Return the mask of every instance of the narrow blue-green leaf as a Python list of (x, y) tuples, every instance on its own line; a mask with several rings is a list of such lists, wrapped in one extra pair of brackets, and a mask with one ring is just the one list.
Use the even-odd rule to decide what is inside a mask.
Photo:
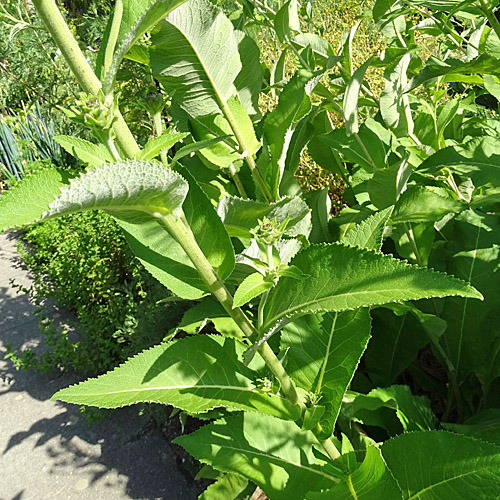
[(405, 433), (382, 444), (382, 454), (392, 474), (402, 490), (404, 500), (431, 500), (442, 499), (465, 500), (488, 500), (497, 499), (500, 494), (500, 447), (468, 437), (440, 431)]
[(197, 459), (221, 471), (238, 473), (246, 477), (261, 487), (268, 497), (274, 500), (303, 500), (309, 491), (316, 491), (333, 486), (339, 479), (328, 472), (323, 471), (313, 453), (313, 446), (317, 446), (317, 441), (312, 432), (301, 430), (295, 423), (253, 413), (243, 413), (208, 424), (192, 434), (176, 438), (174, 442), (182, 446)]
[(0, 232), (1, 232), (35, 222), (42, 218), (43, 213), (47, 211), (51, 202), (60, 194), (61, 190), (69, 181), (69, 176), (67, 172), (54, 169), (44, 169), (36, 171), (32, 174), (27, 176), (8, 191), (4, 191), (0, 198)]
[(106, 163), (111, 163), (115, 161), (115, 159), (105, 146), (101, 144), (95, 144), (79, 138), (70, 136), (60, 136), (54, 136), (54, 140), (69, 153), (83, 162), (93, 166), (97, 166)]
[(280, 418), (294, 420), (299, 416), (299, 409), (280, 396), (260, 391), (253, 383), (259, 375), (245, 366), (240, 359), (246, 347), (235, 340), (213, 335), (200, 335), (158, 345), (137, 355), (112, 371), (98, 377), (58, 391), (51, 399), (106, 408), (115, 408), (142, 402), (153, 402), (167, 404), (195, 413), (200, 413), (218, 407), (227, 407), (268, 414)]
[(318, 311), (342, 311), (400, 301), (457, 295), (473, 298), (483, 298), (480, 293), (464, 281), (443, 274), (409, 265), (392, 257), (371, 251), (335, 244), (310, 246), (299, 254), (290, 262), (311, 278), (300, 282), (284, 276), (270, 293), (264, 312), (263, 330), (269, 330), (286, 318)]

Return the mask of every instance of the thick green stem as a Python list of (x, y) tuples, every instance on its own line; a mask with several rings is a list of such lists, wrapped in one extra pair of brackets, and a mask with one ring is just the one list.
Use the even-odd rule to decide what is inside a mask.
[[(177, 218), (173, 215), (161, 216), (162, 221), (184, 250), (194, 265), (210, 291), (240, 328), (243, 334), (241, 340), (247, 338), (253, 341), (258, 340), (258, 333), (251, 321), (240, 308), (233, 308), (233, 298), (198, 245), (189, 227), (185, 222), (185, 217)], [(268, 344), (264, 342), (258, 349), (259, 354), (280, 383), (282, 392), (288, 401), (299, 406), (303, 414), (307, 408), (298, 393), (292, 380)], [(329, 439), (320, 443), (326, 443), (323, 448), (333, 460), (341, 456)]]
[(233, 164), (229, 165), (229, 170), (231, 174), (233, 180), (237, 188), (240, 195), (243, 199), (248, 199), (248, 196), (241, 180)]
[(224, 102), (220, 102), (221, 109), (232, 130), (235, 137), (239, 145), (239, 152), (243, 155), (245, 161), (249, 167), (256, 182), (267, 201), (271, 203), (275, 201), (266, 183), (257, 167), (252, 155), (250, 153), (245, 140), (233, 115), (228, 105)]
[(488, 5), (485, 0), (479, 0), (479, 7), (483, 12), (488, 20), (490, 24), (490, 25), (497, 35), (500, 40), (500, 23), (497, 19), (493, 10), (488, 7)]
[(113, 55), (115, 48), (123, 13), (123, 0), (116, 0), (113, 14), (113, 18), (111, 28), (109, 33), (108, 42), (107, 41), (104, 57), (104, 63), (103, 74), (105, 75), (108, 71), (111, 65)]
[[(96, 97), (101, 87), (101, 83), (93, 71), (79, 47), (78, 44), (53, 0), (32, 0), (38, 14), (42, 20), (56, 43), (83, 91)], [(139, 148), (134, 138), (121, 114), (118, 114), (118, 118), (113, 125), (117, 143), (125, 155), (130, 158), (134, 157), (139, 150)]]

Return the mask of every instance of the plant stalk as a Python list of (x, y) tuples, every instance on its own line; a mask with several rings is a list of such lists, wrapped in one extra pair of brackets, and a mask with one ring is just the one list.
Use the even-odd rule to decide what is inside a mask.
[[(184, 250), (194, 265), (210, 291), (240, 328), (243, 334), (241, 340), (249, 339), (253, 341), (258, 340), (258, 333), (254, 326), (241, 308), (233, 308), (233, 298), (198, 245), (189, 227), (183, 222), (183, 218), (177, 218), (173, 215), (161, 216), (162, 221)], [(303, 414), (307, 407), (297, 392), (295, 385), (267, 342), (264, 342), (258, 349), (259, 354), (280, 383), (282, 392), (288, 401), (298, 406)], [(341, 455), (329, 439), (320, 442), (333, 461)]]
[[(96, 96), (101, 88), (101, 83), (90, 66), (56, 5), (54, 0), (32, 0), (38, 14), (44, 23), (71, 69), (83, 91), (89, 94)], [(127, 157), (131, 158), (135, 156), (139, 150), (137, 143), (121, 114), (118, 111), (118, 116), (113, 126), (117, 142), (120, 148)]]
[(262, 193), (268, 202), (271, 203), (275, 201), (266, 183), (257, 167), (257, 166), (253, 157), (249, 152), (246, 142), (227, 103), (220, 101), (221, 109), (232, 130), (239, 145), (239, 152), (244, 155), (244, 159), (251, 171), (254, 178)]
[(500, 40), (500, 23), (497, 19), (492, 9), (489, 8), (485, 0), (479, 0), (479, 7), (485, 15), (489, 22), (493, 30), (494, 30)]

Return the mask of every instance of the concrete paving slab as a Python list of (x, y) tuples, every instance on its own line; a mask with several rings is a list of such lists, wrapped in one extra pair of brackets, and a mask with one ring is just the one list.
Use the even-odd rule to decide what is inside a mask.
[(17, 293), (10, 285), (11, 279), (29, 288), (31, 281), (17, 254), (15, 237), (0, 234), (0, 500), (57, 500), (68, 499), (85, 500), (170, 499), (189, 500), (197, 498), (199, 492), (194, 482), (179, 467), (172, 449), (160, 431), (139, 417), (136, 408), (130, 407), (114, 411), (108, 419), (89, 425), (76, 406), (50, 401), (50, 397), (58, 390), (78, 381), (76, 375), (43, 376), (35, 373), (15, 370), (10, 362), (3, 360), (7, 341), (15, 348), (24, 347), (40, 348), (40, 334), (37, 320), (33, 315), (34, 306), (27, 295)]

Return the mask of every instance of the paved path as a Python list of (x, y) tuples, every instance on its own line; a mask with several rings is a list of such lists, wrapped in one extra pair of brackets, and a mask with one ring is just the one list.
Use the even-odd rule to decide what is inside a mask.
[(10, 343), (13, 349), (32, 347), (36, 349), (40, 335), (37, 319), (33, 315), (34, 307), (26, 295), (17, 293), (9, 284), (10, 278), (29, 288), (30, 279), (17, 254), (13, 235), (0, 235), (0, 500), (60, 500), (65, 499), (88, 500), (160, 499), (189, 500), (197, 498), (198, 492), (193, 481), (178, 468), (175, 456), (159, 431), (149, 426), (137, 416), (137, 410), (132, 407), (112, 412), (111, 417), (88, 427), (85, 417), (79, 415), (77, 406), (48, 401), (57, 390), (76, 382), (74, 375), (65, 375), (54, 378), (14, 369), (11, 363), (3, 360), (6, 343)]

